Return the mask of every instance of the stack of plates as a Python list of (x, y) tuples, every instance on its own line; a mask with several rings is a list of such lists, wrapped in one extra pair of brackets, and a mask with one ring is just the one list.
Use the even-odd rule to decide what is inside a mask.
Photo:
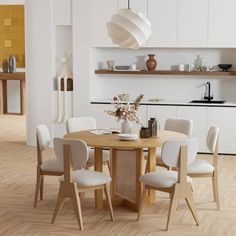
[(128, 141), (137, 140), (138, 139), (138, 135), (136, 134), (124, 133), (122, 134), (118, 134), (119, 141), (120, 140)]

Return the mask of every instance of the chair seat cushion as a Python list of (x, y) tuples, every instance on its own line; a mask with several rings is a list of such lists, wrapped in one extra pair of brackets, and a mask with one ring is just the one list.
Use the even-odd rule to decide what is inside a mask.
[[(73, 182), (77, 183), (78, 187), (92, 187), (94, 186), (106, 184), (111, 182), (111, 177), (101, 172), (94, 171), (88, 170), (78, 170), (72, 172), (72, 178)], [(59, 179), (60, 183), (64, 181), (64, 176), (61, 176)]]
[[(88, 164), (93, 164), (95, 162), (94, 159), (94, 149), (90, 149), (89, 152), (89, 157), (87, 163)], [(103, 155), (102, 159), (103, 157), (103, 162), (105, 162), (109, 161), (110, 153), (110, 151), (108, 150), (103, 150)]]
[(187, 168), (188, 174), (195, 174), (212, 173), (214, 170), (214, 166), (212, 164), (205, 160), (197, 160), (197, 158), (194, 162), (187, 166), (189, 167)]
[[(168, 188), (173, 186), (173, 184), (177, 182), (178, 178), (178, 172), (174, 171), (161, 171), (157, 172), (151, 172), (144, 175), (143, 175), (139, 178), (141, 182), (145, 183), (144, 184), (160, 188)], [(187, 181), (191, 183), (192, 183), (192, 179), (189, 177), (187, 177)]]
[(60, 165), (58, 160), (56, 159), (51, 159), (44, 161), (41, 166), (41, 170), (45, 171), (58, 172), (64, 172), (63, 168), (64, 167)]

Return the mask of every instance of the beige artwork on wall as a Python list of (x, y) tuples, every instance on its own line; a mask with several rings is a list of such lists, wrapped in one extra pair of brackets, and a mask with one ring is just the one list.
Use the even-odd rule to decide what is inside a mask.
[(22, 5), (0, 5), (0, 63), (5, 59), (9, 59), (10, 55), (13, 54), (16, 58), (16, 65), (18, 68), (21, 67), (25, 68), (25, 50), (24, 27), (24, 6)]

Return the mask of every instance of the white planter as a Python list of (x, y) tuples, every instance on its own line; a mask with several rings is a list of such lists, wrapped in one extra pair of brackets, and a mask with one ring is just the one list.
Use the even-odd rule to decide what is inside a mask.
[(129, 120), (124, 120), (121, 124), (121, 133), (132, 133), (132, 122), (128, 121)]

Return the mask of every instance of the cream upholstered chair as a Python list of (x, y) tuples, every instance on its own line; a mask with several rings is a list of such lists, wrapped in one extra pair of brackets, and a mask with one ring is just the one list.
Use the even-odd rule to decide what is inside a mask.
[[(81, 140), (74, 140), (54, 138), (54, 149), (57, 157), (60, 164), (64, 169), (64, 175), (59, 178), (60, 183), (60, 187), (57, 201), (53, 216), (51, 223), (53, 223), (65, 199), (66, 198), (70, 198), (72, 201), (74, 211), (79, 225), (81, 230), (83, 230), (82, 214), (81, 212), (80, 197), (78, 193), (82, 193), (88, 191), (100, 189), (104, 189), (107, 200), (111, 218), (112, 222), (114, 219), (113, 211), (108, 186), (111, 181), (111, 177), (100, 172), (88, 170), (83, 169), (88, 159), (88, 150), (87, 146), (85, 142)], [(73, 167), (74, 171), (71, 171), (71, 166)]]
[[(170, 118), (166, 120), (164, 129), (166, 130), (178, 132), (184, 134), (189, 137), (191, 137), (193, 130), (193, 121), (189, 119), (180, 119)], [(167, 167), (163, 162), (161, 158), (161, 148), (157, 148), (156, 155), (156, 164), (157, 166), (161, 166), (167, 168)], [(147, 173), (148, 159), (148, 155), (145, 155), (144, 157), (147, 162), (145, 173)]]
[(167, 225), (166, 230), (168, 230), (172, 222), (174, 214), (177, 209), (178, 203), (180, 199), (185, 199), (198, 226), (198, 218), (196, 209), (194, 203), (193, 198), (192, 179), (187, 176), (187, 165), (191, 163), (195, 160), (197, 152), (198, 144), (197, 139), (193, 138), (189, 138), (189, 139), (174, 141), (171, 140), (164, 143), (162, 150), (161, 156), (164, 163), (167, 166), (173, 167), (178, 169), (178, 172), (174, 171), (166, 171), (152, 172), (145, 174), (140, 177), (140, 180), (143, 184), (143, 192), (140, 201), (139, 210), (137, 220), (139, 220), (145, 196), (148, 189), (152, 189), (169, 193), (171, 198), (170, 203)]
[(46, 125), (38, 125), (36, 129), (37, 152), (37, 162), (38, 160), (37, 169), (36, 187), (35, 191), (34, 206), (35, 208), (37, 206), (37, 202), (39, 197), (39, 192), (40, 194), (40, 200), (44, 199), (43, 198), (43, 194), (44, 176), (47, 175), (55, 176), (59, 176), (63, 175), (63, 168), (61, 168), (57, 159), (55, 158), (44, 161), (42, 157), (43, 151), (47, 149), (50, 143), (50, 134), (48, 129)]
[(216, 203), (218, 211), (220, 209), (220, 205), (218, 189), (218, 148), (219, 132), (219, 128), (214, 126), (209, 129), (207, 137), (207, 146), (210, 152), (213, 153), (213, 165), (209, 162), (204, 160), (200, 160), (196, 159), (192, 164), (188, 166), (188, 175), (194, 178), (210, 177), (212, 178), (213, 192), (214, 200)]
[[(67, 133), (70, 133), (78, 131), (95, 129), (97, 128), (96, 121), (93, 117), (89, 116), (86, 116), (82, 117), (77, 117), (69, 118), (66, 123)], [(103, 150), (103, 162), (105, 165), (106, 163), (110, 172), (110, 168), (109, 161), (110, 151), (106, 150)], [(87, 163), (87, 167), (93, 166), (95, 161), (94, 160), (94, 151), (93, 149), (89, 149), (89, 157)]]

